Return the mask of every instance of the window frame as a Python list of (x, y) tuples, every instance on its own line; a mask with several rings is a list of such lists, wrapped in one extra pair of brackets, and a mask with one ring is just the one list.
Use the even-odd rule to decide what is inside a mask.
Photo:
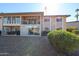
[(62, 17), (56, 17), (56, 22), (62, 22)]

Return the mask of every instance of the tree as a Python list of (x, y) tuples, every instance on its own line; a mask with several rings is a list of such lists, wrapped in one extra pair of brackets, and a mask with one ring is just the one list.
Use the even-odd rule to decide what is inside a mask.
[(76, 9), (75, 12), (77, 13), (76, 16), (78, 22), (78, 18), (79, 14), (78, 13), (79, 9)]

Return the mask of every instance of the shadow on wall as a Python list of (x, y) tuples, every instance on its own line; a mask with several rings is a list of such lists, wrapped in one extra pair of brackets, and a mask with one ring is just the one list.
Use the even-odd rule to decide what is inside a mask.
[(0, 37), (1, 35), (1, 30), (0, 32)]
[(51, 31), (42, 31), (41, 35), (43, 36), (47, 36), (47, 34)]

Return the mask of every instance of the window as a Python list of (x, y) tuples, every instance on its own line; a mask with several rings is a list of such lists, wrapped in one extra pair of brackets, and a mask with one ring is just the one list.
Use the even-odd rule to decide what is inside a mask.
[(44, 19), (45, 22), (47, 22), (51, 19)]
[(16, 19), (16, 23), (19, 24), (20, 22), (20, 17), (18, 16), (14, 19)]
[(40, 24), (40, 19), (37, 18), (37, 16), (23, 16), (22, 19), (22, 24)]
[(10, 16), (7, 16), (3, 17), (3, 24), (11, 24), (11, 17)]
[(3, 24), (19, 24), (20, 22), (20, 17), (18, 16), (13, 16), (11, 20), (11, 16), (4, 16), (3, 20)]
[(36, 19), (28, 19), (28, 24), (36, 24)]
[(32, 27), (27, 30), (29, 31), (28, 34), (31, 35), (39, 35), (39, 27), (35, 26), (36, 27)]
[(12, 24), (19, 24), (20, 22), (20, 17), (18, 16), (13, 16), (12, 19)]
[(10, 24), (11, 24), (11, 17), (9, 15), (7, 18), (7, 23)]
[(28, 24), (28, 20), (22, 20), (22, 24)]
[(16, 23), (15, 17), (12, 17), (12, 24)]
[(7, 24), (7, 18), (5, 16), (3, 19), (3, 24)]
[(58, 22), (62, 22), (62, 18), (61, 17), (57, 17), (59, 18), (56, 18), (57, 23)]

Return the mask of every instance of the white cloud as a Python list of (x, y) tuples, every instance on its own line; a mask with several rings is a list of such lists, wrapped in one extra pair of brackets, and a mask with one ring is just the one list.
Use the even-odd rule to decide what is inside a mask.
[(60, 14), (61, 13), (60, 10), (60, 5), (62, 4), (58, 3), (43, 3), (42, 6), (42, 12), (43, 10), (45, 14)]

